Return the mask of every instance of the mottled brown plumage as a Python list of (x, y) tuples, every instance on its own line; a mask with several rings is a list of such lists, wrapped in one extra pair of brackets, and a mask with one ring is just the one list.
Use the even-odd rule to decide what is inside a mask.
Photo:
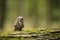
[(18, 16), (14, 24), (15, 30), (16, 32), (16, 30), (20, 30), (21, 31), (24, 26), (23, 17), (19, 16), (19, 18)]

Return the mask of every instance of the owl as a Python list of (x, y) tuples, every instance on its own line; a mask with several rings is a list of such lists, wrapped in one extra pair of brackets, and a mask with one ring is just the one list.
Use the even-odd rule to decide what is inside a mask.
[(14, 28), (15, 32), (17, 30), (21, 31), (24, 27), (23, 17), (22, 16), (18, 16), (14, 24), (15, 30)]

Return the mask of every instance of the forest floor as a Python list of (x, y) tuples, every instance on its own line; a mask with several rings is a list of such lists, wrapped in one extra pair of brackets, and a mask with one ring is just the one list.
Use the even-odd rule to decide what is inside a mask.
[[(11, 33), (5, 34), (7, 35), (2, 34), (0, 35), (0, 39), (3, 40), (8, 40), (10, 37), (10, 39), (13, 38), (12, 40), (18, 40), (16, 39), (25, 40), (60, 40), (60, 30), (52, 30), (54, 31), (47, 30), (43, 30), (31, 31), (26, 31), (22, 30), (24, 31), (15, 31)], [(3, 38), (5, 39), (2, 39)]]

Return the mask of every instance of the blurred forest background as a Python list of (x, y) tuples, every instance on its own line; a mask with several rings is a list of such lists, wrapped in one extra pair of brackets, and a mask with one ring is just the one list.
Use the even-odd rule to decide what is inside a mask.
[(0, 0), (0, 29), (3, 30), (5, 31), (3, 32), (7, 32), (14, 31), (14, 25), (13, 27), (14, 22), (18, 16), (23, 16), (24, 20), (24, 22), (25, 28), (24, 26), (23, 30), (27, 30), (40, 29), (38, 30), (43, 29), (60, 29), (60, 0)]

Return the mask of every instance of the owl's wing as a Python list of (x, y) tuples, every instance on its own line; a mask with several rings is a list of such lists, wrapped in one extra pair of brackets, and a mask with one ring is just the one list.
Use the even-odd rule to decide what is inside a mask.
[(17, 21), (14, 22), (14, 27), (17, 27)]

